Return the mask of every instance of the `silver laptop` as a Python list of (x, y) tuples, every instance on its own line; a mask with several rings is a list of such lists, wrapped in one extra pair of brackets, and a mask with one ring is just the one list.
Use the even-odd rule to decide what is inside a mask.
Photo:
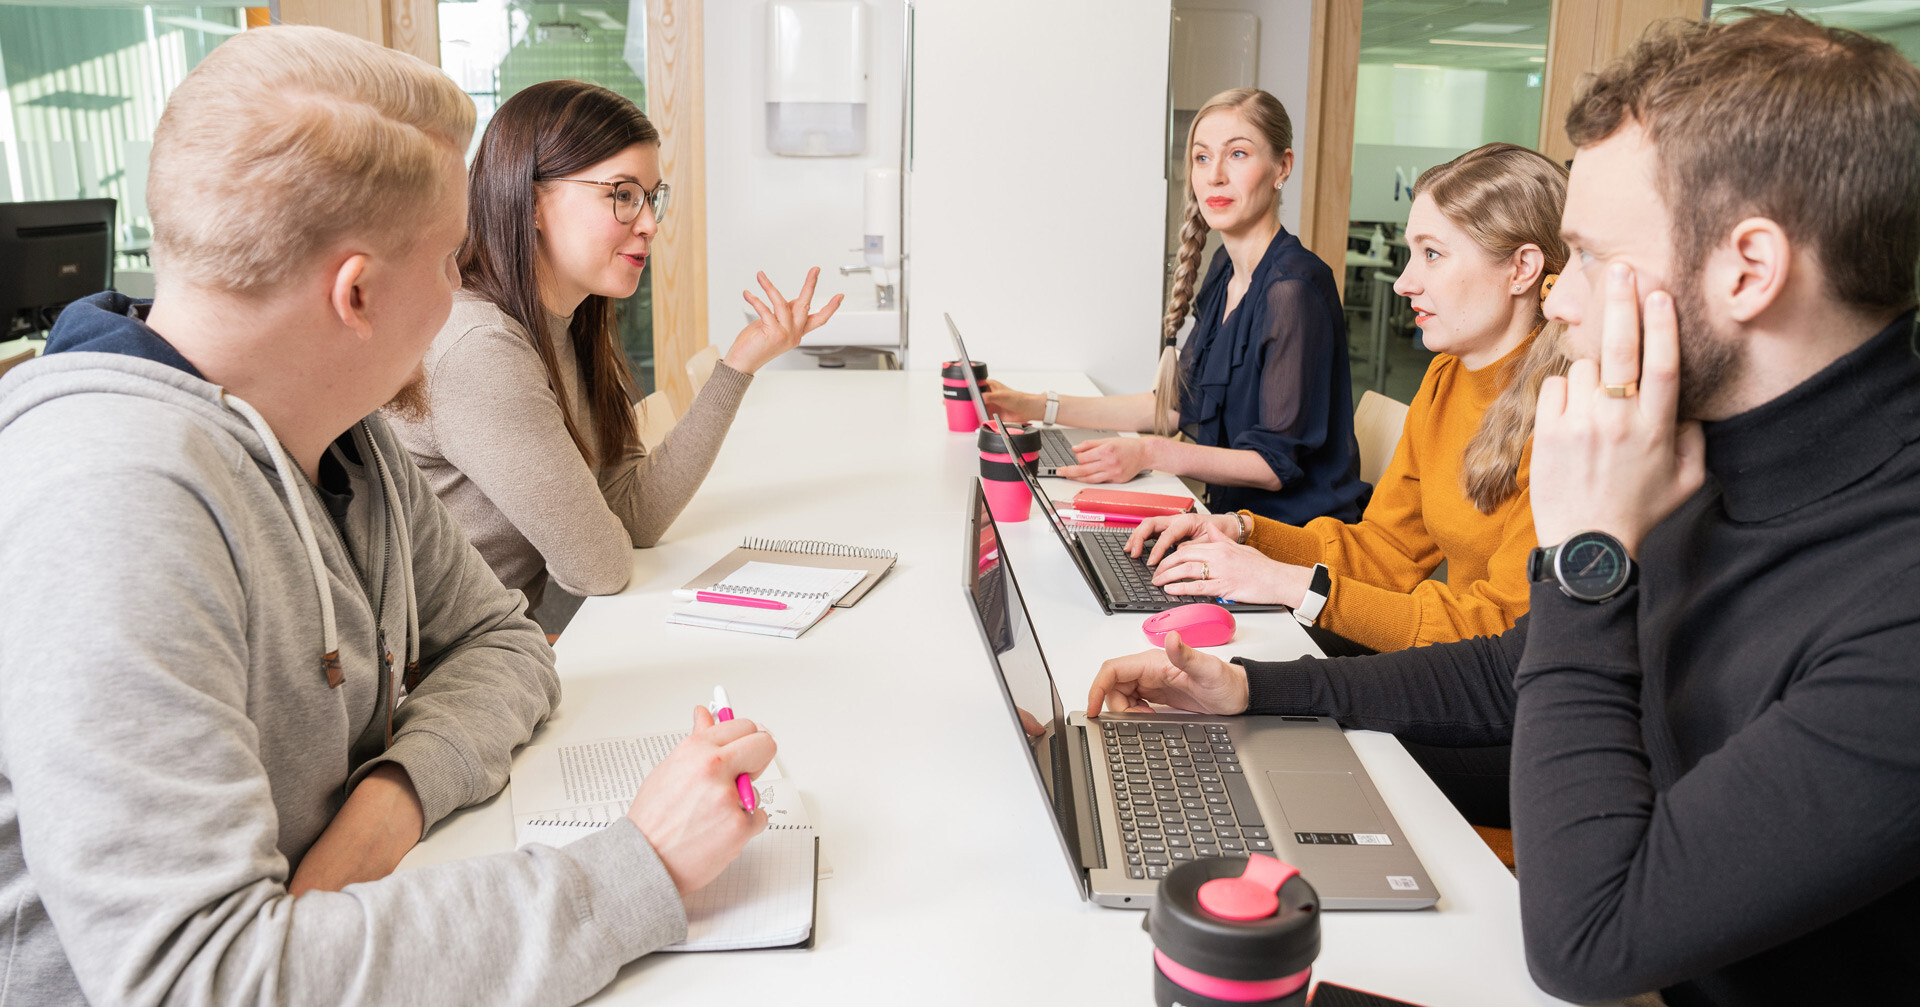
[[(1199, 601), (1217, 601), (1232, 606), (1236, 612), (1287, 612), (1286, 606), (1237, 602), (1191, 595), (1171, 595), (1153, 583), (1154, 569), (1143, 556), (1130, 556), (1124, 548), (1134, 529), (1130, 526), (1071, 526), (1060, 517), (1051, 500), (1027, 466), (1017, 466), (1034, 497), (1106, 615), (1121, 612), (1156, 612)], [(1004, 451), (1012, 458), (1014, 449), (1002, 422), (999, 433)]]
[[(1039, 475), (1051, 477), (1057, 475), (1058, 468), (1078, 464), (1072, 448), (1076, 444), (1085, 440), (1115, 437), (1120, 435), (1115, 431), (1038, 425), (1037, 430), (1041, 437), (1041, 448), (1038, 459)], [(989, 419), (983, 395), (969, 365), (962, 368), (978, 420), (983, 424)], [(970, 364), (973, 358), (969, 355), (959, 330), (949, 314), (943, 313), (955, 347), (956, 359)]]
[(1420, 909), (1436, 904), (1438, 893), (1346, 739), (1332, 719), (1298, 716), (1211, 717), (1180, 714), (1065, 714), (977, 479), (972, 490), (964, 553), (965, 587), (1012, 715), (1016, 735), (1027, 750), (1081, 896), (1103, 906), (1146, 909), (1153, 904), (1159, 880), (1173, 867), (1197, 857), (1268, 853), (1295, 866), (1312, 883), (1327, 909)]

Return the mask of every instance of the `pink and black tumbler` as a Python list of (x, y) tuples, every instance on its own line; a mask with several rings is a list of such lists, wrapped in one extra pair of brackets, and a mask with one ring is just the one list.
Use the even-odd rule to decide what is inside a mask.
[(1013, 459), (1007, 453), (1006, 440), (1010, 438), (1014, 449), (1021, 454), (1021, 463), (1031, 468), (1037, 461), (1041, 439), (1038, 432), (1025, 430), (1017, 425), (1008, 425), (1008, 438), (1002, 438), (996, 421), (989, 421), (979, 428), (977, 440), (980, 453), (980, 470), (987, 502), (993, 518), (999, 522), (1018, 522), (1028, 520), (1033, 494)]
[[(981, 424), (966, 381), (966, 375), (960, 362), (950, 361), (942, 364), (943, 391), (948, 427), (951, 432), (971, 432), (977, 429)], [(987, 364), (972, 360), (971, 365), (975, 382), (984, 383), (988, 376)]]
[(1155, 944), (1155, 998), (1160, 1007), (1249, 1007), (1299, 1007), (1306, 1004), (1312, 964), (1320, 948), (1317, 894), (1294, 867), (1260, 853), (1246, 859), (1207, 857), (1179, 865), (1161, 881), (1156, 902), (1143, 924)]

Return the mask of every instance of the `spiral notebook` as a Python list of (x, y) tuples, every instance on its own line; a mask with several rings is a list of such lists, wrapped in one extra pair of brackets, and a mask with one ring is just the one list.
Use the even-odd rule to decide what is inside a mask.
[[(796, 785), (771, 768), (754, 783), (762, 805), (768, 812), (769, 824), (713, 882), (684, 898), (688, 926), (686, 939), (660, 950), (686, 952), (811, 946), (816, 904), (816, 881), (821, 865), (817, 838)], [(621, 820), (646, 774), (687, 734), (679, 732), (647, 736), (604, 739), (575, 744), (528, 746), (514, 762), (510, 791), (517, 847), (533, 842), (558, 848)]]
[(685, 589), (675, 590), (674, 595), (692, 602), (668, 615), (669, 623), (796, 638), (821, 620), (833, 605), (864, 578), (863, 569), (799, 566), (753, 561), (746, 563), (718, 583), (701, 589), (721, 594), (760, 598), (783, 603), (783, 608), (763, 608), (698, 600), (698, 592)]
[(832, 603), (837, 607), (853, 607), (885, 576), (895, 563), (897, 555), (889, 550), (849, 546), (814, 540), (785, 540), (747, 538), (742, 545), (682, 587), (686, 598), (695, 590), (711, 590), (746, 564), (754, 562), (835, 569), (857, 569), (863, 572), (861, 580)]

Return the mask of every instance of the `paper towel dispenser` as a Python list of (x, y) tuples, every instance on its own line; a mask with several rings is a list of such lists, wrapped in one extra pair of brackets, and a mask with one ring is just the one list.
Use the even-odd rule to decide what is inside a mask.
[(865, 0), (769, 0), (768, 9), (766, 96), (767, 142), (772, 153), (789, 156), (851, 156), (865, 153), (870, 67), (870, 15)]

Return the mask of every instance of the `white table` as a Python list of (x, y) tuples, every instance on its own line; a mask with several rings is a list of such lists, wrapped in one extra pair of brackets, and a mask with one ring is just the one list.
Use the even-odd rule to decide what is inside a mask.
[[(720, 682), (740, 711), (774, 731), (784, 773), (799, 783), (835, 875), (821, 882), (814, 950), (651, 956), (628, 966), (597, 1002), (734, 1004), (1001, 1003), (1146, 1003), (1150, 997), (1150, 946), (1137, 912), (1099, 908), (1080, 901), (960, 587), (963, 519), (978, 461), (973, 436), (947, 433), (935, 372), (767, 372), (755, 381), (707, 483), (657, 548), (636, 552), (634, 582), (623, 595), (588, 600), (557, 646), (565, 699), (535, 740), (546, 743), (681, 729)], [(1443, 896), (1435, 910), (1327, 913), (1316, 976), (1435, 1006), (1559, 1003), (1529, 981), (1522, 958), (1515, 881), (1390, 735), (1351, 731), (1351, 740)], [(664, 624), (675, 589), (748, 535), (821, 539), (897, 550), (899, 565), (866, 599), (793, 641)], [(1079, 709), (1101, 659), (1146, 648), (1138, 616), (1104, 616), (1036, 511), (1029, 523), (1003, 526), (1006, 549), (1068, 709)], [(405, 868), (511, 849), (513, 836), (506, 795), (443, 821), (405, 863)], [(1226, 653), (1285, 659), (1313, 646), (1289, 616), (1247, 614)], [(1004, 374), (1014, 387), (1094, 393), (1080, 374)], [(1132, 488), (1181, 493), (1177, 479), (1157, 475)]]

